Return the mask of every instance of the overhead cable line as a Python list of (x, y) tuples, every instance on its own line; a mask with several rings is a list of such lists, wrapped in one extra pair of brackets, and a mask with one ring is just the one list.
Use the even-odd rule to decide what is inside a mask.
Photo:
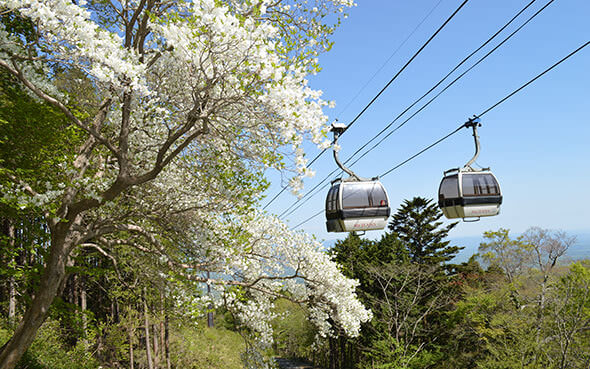
[[(403, 111), (378, 133), (353, 153), (345, 163), (349, 161), (370, 143), (382, 134), (388, 129), (399, 119), (413, 107), (438, 87), (453, 73), (462, 66), (465, 62), (487, 45), (503, 31), (517, 18), (537, 0), (532, 0), (515, 15), (505, 24), (482, 44), (468, 55), (431, 88), (419, 98), (416, 100)], [(551, 0), (530, 17), (520, 26), (490, 51), (476, 62), (476, 63), (445, 87), (435, 98), (437, 97), (490, 55), (513, 36), (517, 33), (549, 5), (555, 0)], [(396, 131), (407, 123), (408, 119), (396, 127), (390, 134)], [(424, 108), (430, 103), (435, 100), (433, 99), (420, 109)]]
[[(532, 0), (515, 15), (503, 26), (491, 36), (481, 45), (467, 56), (460, 62), (438, 82), (419, 98), (411, 104), (377, 134), (358, 149), (347, 159), (343, 162), (346, 164), (357, 154), (369, 144), (382, 134), (396, 122), (400, 118), (425, 97), (438, 87), (454, 72), (469, 59), (489, 43), (496, 37), (537, 0)], [(413, 114), (390, 132), (377, 143), (355, 160), (350, 166), (355, 164), (415, 116), (423, 110), (439, 97), (443, 93), (500, 47), (517, 33), (549, 5), (555, 0), (551, 0), (530, 17), (520, 26), (503, 40), (495, 47), (481, 58), (469, 68), (451, 82)], [(304, 201), (293, 210), (300, 208), (308, 200), (302, 201), (307, 197), (316, 189), (332, 176), (339, 169), (335, 169), (301, 198), (297, 200), (288, 208), (279, 215), (280, 219), (299, 202)]]
[(264, 210), (278, 198), (288, 187), (289, 186), (285, 186), (281, 188), (281, 189), (267, 204), (263, 206), (262, 210)]
[(336, 116), (338, 117), (342, 115), (346, 110), (358, 97), (364, 90), (373, 80), (377, 75), (389, 62), (399, 51), (414, 34), (418, 29), (434, 11), (440, 4), (443, 0), (439, 0), (435, 5), (412, 31), (399, 45), (388, 58), (384, 62), (358, 91), (354, 96)]
[(486, 114), (490, 111), (495, 108), (532, 83), (550, 71), (569, 58), (589, 45), (590, 41), (588, 41), (582, 45), (562, 59), (529, 81), (528, 82), (512, 92), (496, 103), (488, 108), (478, 115), (480, 117)]
[[(547, 73), (572, 56), (590, 44), (590, 41), (588, 41), (560, 60), (515, 90), (510, 93), (500, 100), (480, 113), (475, 117), (481, 117), (489, 112), (516, 94), (528, 86)], [(423, 149), (419, 152), (383, 173), (380, 177), (383, 177), (405, 164), (446, 139), (465, 127), (466, 127), (467, 122), (437, 141)]]
[(309, 217), (303, 221), (299, 223), (290, 229), (293, 230), (297, 228), (311, 220), (321, 214), (326, 210), (323, 209), (313, 215)]
[[(366, 111), (379, 97), (397, 78), (438, 34), (452, 19), (469, 0), (464, 0), (460, 5), (447, 19), (430, 37), (420, 48), (404, 65), (387, 83), (369, 102), (355, 117), (347, 126), (346, 130), (342, 134), (356, 122)], [(276, 198), (288, 188), (285, 185), (278, 194), (273, 197), (263, 208), (264, 211)], [(328, 150), (324, 148), (320, 153), (315, 156), (307, 166), (308, 168), (322, 155)]]
[[(291, 213), (297, 210), (327, 186), (321, 186), (325, 181), (326, 179), (331, 177), (335, 173), (340, 169), (335, 169), (325, 178), (310, 190), (301, 198), (297, 200), (293, 203), (279, 215), (279, 219), (283, 218), (284, 215), (288, 214), (291, 209), (292, 209)], [(317, 189), (319, 189), (315, 193), (311, 193)]]
[[(357, 163), (361, 159), (378, 146), (395, 132), (428, 106), (449, 88), (483, 61), (511, 38), (553, 2), (555, 0), (551, 0), (530, 17), (520, 26), (505, 38), (497, 45), (482, 57), (470, 67), (463, 72), (447, 85), (427, 102), (424, 105), (386, 135), (354, 161), (351, 166)], [(390, 127), (400, 116), (397, 116), (386, 128)], [(383, 131), (371, 139), (368, 143), (372, 141), (382, 133)], [(357, 150), (353, 155), (357, 154), (360, 150)], [(347, 162), (351, 159), (349, 158), (346, 162)], [(365, 145), (362, 147), (366, 147), (366, 143)], [(448, 75), (444, 78), (448, 77)]]
[(452, 19), (459, 11), (469, 0), (464, 0), (463, 2), (451, 15), (437, 30), (404, 65), (389, 81), (377, 94), (357, 115), (347, 126), (345, 130), (341, 134), (341, 135), (345, 133), (364, 113), (377, 99), (397, 78), (409, 65), (425, 48), (436, 36)]
[[(481, 117), (497, 107), (516, 94), (559, 65), (589, 45), (590, 45), (590, 41), (587, 41), (579, 47), (530, 80), (513, 91), (497, 102), (486, 109), (475, 117)], [(453, 135), (466, 126), (466, 124), (463, 124), (443, 137), (421, 150), (417, 153), (406, 159), (383, 173), (380, 177), (387, 175), (425, 152)], [(292, 230), (306, 223), (321, 214), (324, 210), (322, 210), (296, 225)]]

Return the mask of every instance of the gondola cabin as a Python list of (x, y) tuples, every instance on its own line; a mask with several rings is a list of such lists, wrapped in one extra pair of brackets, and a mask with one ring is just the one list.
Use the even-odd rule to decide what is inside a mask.
[(446, 172), (439, 186), (439, 206), (446, 217), (450, 219), (459, 218), (476, 218), (490, 216), (494, 216), (499, 213), (502, 200), (501, 190), (497, 180), (491, 171), (475, 171), (460, 169), (453, 169)]
[(350, 232), (372, 230), (382, 230), (387, 224), (387, 220), (390, 214), (390, 209), (386, 191), (382, 184), (376, 180), (346, 180), (338, 179), (332, 182), (332, 186), (329, 191), (326, 200), (325, 209), (327, 232)]

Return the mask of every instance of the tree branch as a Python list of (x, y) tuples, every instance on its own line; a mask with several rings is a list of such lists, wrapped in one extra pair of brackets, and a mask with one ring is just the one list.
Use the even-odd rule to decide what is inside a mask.
[(56, 107), (74, 124), (94, 137), (114, 154), (118, 156), (118, 151), (110, 142), (91, 127), (85, 124), (77, 118), (75, 116), (62, 102), (47, 94), (28, 80), (14, 61), (12, 68), (5, 60), (0, 60), (0, 66), (4, 68), (9, 72), (15, 76), (30, 90), (43, 100)]

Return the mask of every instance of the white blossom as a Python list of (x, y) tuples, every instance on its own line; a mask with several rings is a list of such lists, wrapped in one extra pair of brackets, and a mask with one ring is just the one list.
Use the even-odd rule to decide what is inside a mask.
[[(104, 106), (89, 109), (97, 116), (82, 120), (73, 113), (67, 119), (92, 139), (74, 150), (77, 159), (65, 158), (56, 166), (64, 182), (1, 185), (3, 201), (25, 208), (32, 206), (42, 209), (56, 225), (74, 204), (88, 206), (76, 220), (75, 232), (104, 232), (105, 240), (121, 237), (116, 228), (136, 242), (150, 243), (149, 251), (162, 269), (159, 279), (178, 277), (213, 288), (212, 295), (204, 298), (198, 288), (192, 293), (179, 294), (177, 301), (192, 312), (226, 303), (254, 333), (259, 345), (267, 346), (272, 342), (271, 325), (274, 298), (286, 295), (308, 307), (311, 320), (318, 326), (320, 335), (331, 335), (330, 318), (350, 335), (358, 335), (361, 324), (372, 317), (355, 296), (356, 281), (345, 278), (317, 241), (304, 233), (293, 232), (275, 217), (254, 210), (265, 186), (264, 169), (273, 168), (290, 173), (288, 183), (295, 192), (302, 190), (302, 176), (313, 176), (301, 145), (308, 139), (323, 149), (330, 145), (323, 108), (333, 104), (323, 100), (321, 91), (310, 88), (306, 78), (316, 70), (318, 52), (327, 37), (321, 22), (331, 9), (338, 13), (355, 4), (349, 0), (322, 0), (286, 3), (263, 0), (251, 5), (245, 2), (207, 0), (179, 1), (165, 10), (152, 9), (144, 25), (127, 30), (138, 38), (125, 39), (125, 22), (115, 16), (115, 24), (104, 25), (99, 14), (82, 0), (77, 5), (70, 0), (0, 0), (0, 7), (32, 20), (39, 39), (29, 44), (0, 26), (0, 59), (5, 70), (34, 86), (29, 92), (67, 113), (70, 106), (55, 82), (50, 65), (82, 71), (85, 77), (67, 83), (85, 85)], [(176, 236), (167, 242), (179, 253), (169, 253), (158, 241), (167, 236), (153, 219), (166, 223), (166, 232)], [(282, 25), (271, 17), (287, 13)], [(210, 279), (201, 275), (205, 270), (212, 272)], [(248, 289), (248, 300), (238, 293)], [(197, 260), (206, 266), (190, 267)], [(87, 155), (82, 148), (91, 147)]]

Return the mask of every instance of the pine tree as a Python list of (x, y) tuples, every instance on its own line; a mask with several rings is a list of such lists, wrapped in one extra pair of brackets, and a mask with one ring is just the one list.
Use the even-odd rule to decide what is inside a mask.
[(367, 239), (362, 238), (358, 235), (354, 233), (349, 233), (347, 237), (343, 240), (337, 240), (330, 252), (334, 260), (341, 266), (343, 274), (348, 277), (360, 280), (364, 280), (364, 264), (371, 264), (371, 254), (373, 254), (376, 247), (375, 242)]
[(406, 200), (393, 216), (393, 218), (389, 225), (389, 229), (399, 237), (405, 244), (408, 250), (411, 261), (419, 264), (438, 265), (449, 261), (464, 247), (453, 246), (449, 246), (450, 241), (444, 241), (450, 230), (456, 226), (458, 222), (452, 223), (446, 226), (442, 226), (443, 222), (439, 221), (443, 214), (433, 202), (433, 200), (420, 197), (415, 197), (411, 200)]

